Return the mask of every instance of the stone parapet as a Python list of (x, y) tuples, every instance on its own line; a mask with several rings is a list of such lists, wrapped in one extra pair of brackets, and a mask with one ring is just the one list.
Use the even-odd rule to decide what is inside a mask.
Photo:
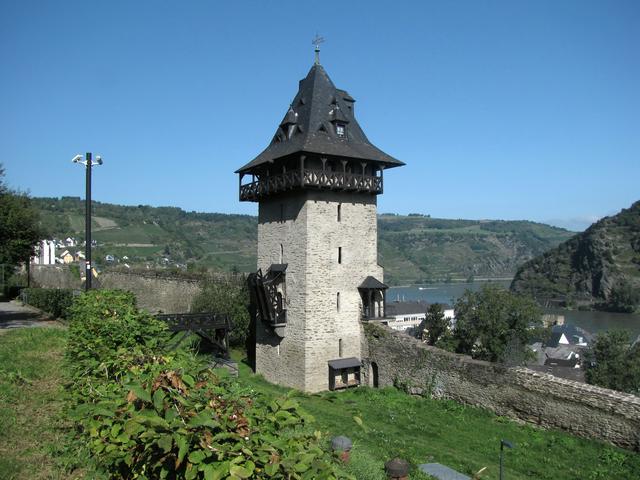
[(558, 428), (579, 436), (603, 440), (628, 449), (640, 450), (640, 397), (560, 378), (519, 367), (515, 368), (472, 359), (468, 356), (451, 353), (422, 343), (413, 338), (380, 325), (366, 327), (368, 356), (364, 363), (365, 382), (373, 385), (375, 381), (380, 387), (394, 385), (404, 387), (407, 391), (429, 395), (435, 398), (446, 398), (488, 409), (500, 415), (533, 423), (543, 427)]

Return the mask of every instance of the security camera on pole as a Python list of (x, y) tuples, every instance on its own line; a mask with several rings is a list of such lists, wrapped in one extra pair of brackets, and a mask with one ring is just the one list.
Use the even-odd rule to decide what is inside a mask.
[(86, 169), (86, 196), (85, 219), (85, 259), (86, 263), (85, 276), (85, 291), (89, 291), (91, 288), (92, 273), (91, 275), (91, 242), (92, 244), (91, 235), (91, 176), (92, 166), (97, 165), (102, 165), (102, 157), (97, 154), (95, 163), (92, 160), (92, 152), (86, 152), (84, 161), (81, 154), (76, 155), (72, 160), (73, 163), (77, 163), (85, 165)]

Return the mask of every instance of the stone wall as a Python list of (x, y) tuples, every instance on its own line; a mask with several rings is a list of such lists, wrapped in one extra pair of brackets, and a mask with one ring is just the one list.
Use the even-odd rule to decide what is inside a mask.
[(99, 287), (109, 289), (120, 289), (129, 291), (135, 294), (138, 306), (147, 310), (152, 313), (184, 313), (189, 312), (194, 298), (201, 290), (200, 283), (196, 280), (174, 277), (167, 277), (152, 275), (146, 275), (138, 273), (114, 272), (104, 272), (98, 278)]
[(522, 420), (542, 426), (562, 429), (579, 436), (603, 440), (628, 449), (640, 450), (640, 397), (635, 396), (555, 377), (523, 368), (510, 368), (482, 361), (474, 360), (467, 356), (450, 353), (424, 344), (404, 334), (379, 325), (367, 325), (365, 329), (367, 336), (368, 357), (363, 363), (364, 382), (373, 385), (374, 381), (380, 386), (401, 385), (414, 392), (426, 394), (438, 398), (446, 398), (488, 409), (500, 415)]
[[(190, 311), (192, 301), (200, 291), (200, 285), (198, 280), (184, 278), (142, 273), (112, 272), (107, 271), (100, 274), (94, 281), (95, 288), (121, 289), (129, 291), (135, 294), (138, 306), (147, 310), (152, 313), (185, 313)], [(33, 265), (30, 272), (33, 286), (45, 288), (59, 288), (82, 289), (83, 285), (78, 277), (73, 274), (68, 265)]]
[[(370, 275), (382, 281), (383, 272), (377, 261), (376, 197), (372, 195), (321, 191), (304, 191), (294, 194), (261, 201), (259, 207), (258, 242), (258, 265), (265, 273), (272, 263), (287, 263), (285, 294), (287, 322), (282, 340), (259, 322), (256, 326), (256, 370), (272, 382), (310, 392), (328, 390), (328, 360), (352, 357), (361, 358), (361, 302), (358, 286)], [(341, 263), (337, 262), (340, 247)]]
[(35, 287), (46, 288), (73, 289), (80, 289), (82, 285), (79, 275), (72, 272), (69, 265), (31, 265), (30, 270), (31, 286)]

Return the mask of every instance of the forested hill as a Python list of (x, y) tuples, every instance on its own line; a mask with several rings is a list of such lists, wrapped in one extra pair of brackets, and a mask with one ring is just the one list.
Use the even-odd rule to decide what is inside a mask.
[(540, 299), (561, 299), (571, 303), (583, 301), (600, 303), (609, 309), (628, 312), (637, 302), (640, 289), (640, 200), (614, 216), (604, 218), (592, 225), (584, 232), (579, 234), (555, 248), (523, 265), (519, 270), (512, 284), (512, 290), (519, 292), (528, 292)]
[[(526, 221), (490, 221), (437, 219), (419, 215), (406, 216), (383, 214), (379, 216), (379, 262), (385, 269), (385, 281), (391, 285), (465, 279), (472, 277), (511, 277), (522, 263), (565, 241), (573, 234), (566, 230)], [(173, 207), (125, 206), (94, 202), (93, 217), (93, 238), (99, 242), (94, 258), (99, 262), (109, 253), (125, 264), (134, 265), (207, 267), (223, 270), (236, 269), (247, 272), (256, 269), (257, 218), (252, 216), (189, 212)], [(33, 198), (34, 202), (41, 212), (42, 223), (51, 235), (61, 239), (70, 236), (83, 240), (84, 236), (84, 203), (77, 197)]]
[(550, 249), (574, 235), (567, 230), (527, 221), (440, 219), (419, 215), (406, 216), (383, 214), (378, 217), (379, 262), (385, 269), (385, 279), (392, 284), (417, 283), (489, 277), (511, 277), (522, 263)]

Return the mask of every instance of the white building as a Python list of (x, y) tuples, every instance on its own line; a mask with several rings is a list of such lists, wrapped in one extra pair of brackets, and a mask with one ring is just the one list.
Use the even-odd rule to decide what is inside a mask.
[(36, 255), (32, 259), (32, 264), (47, 265), (52, 265), (56, 263), (56, 246), (54, 240), (42, 240), (36, 247)]
[[(386, 316), (388, 319), (387, 325), (395, 330), (404, 331), (417, 328), (425, 320), (427, 311), (430, 305), (428, 302), (421, 301), (390, 302), (386, 306)], [(455, 320), (453, 307), (445, 304), (440, 304), (442, 305), (445, 318), (450, 321), (450, 327), (454, 326)]]

